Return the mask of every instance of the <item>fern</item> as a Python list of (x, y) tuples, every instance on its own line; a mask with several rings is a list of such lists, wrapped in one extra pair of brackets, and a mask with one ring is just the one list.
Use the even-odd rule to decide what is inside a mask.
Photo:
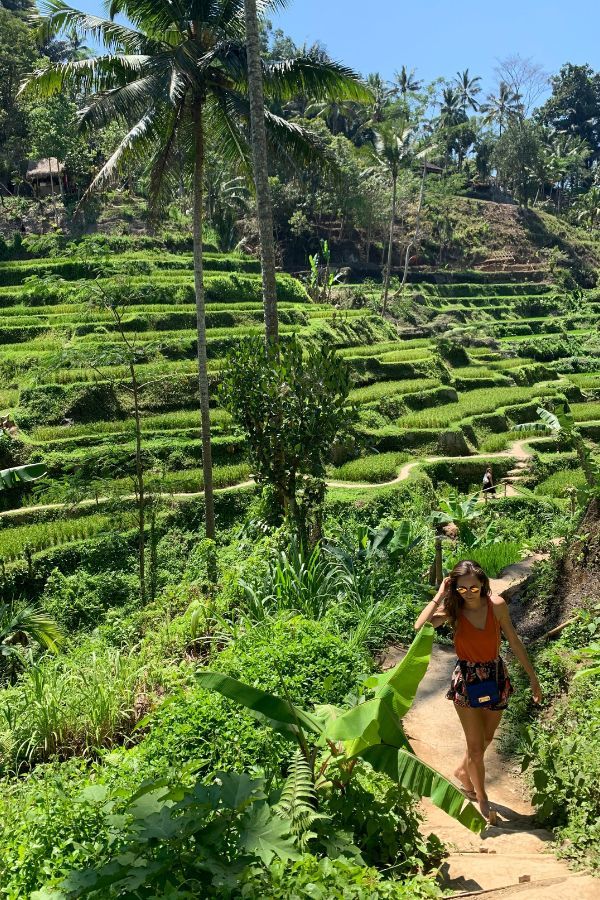
[(311, 769), (301, 751), (297, 750), (291, 760), (288, 775), (284, 784), (279, 802), (274, 808), (275, 813), (281, 818), (287, 820), (290, 832), (300, 849), (304, 851), (310, 839), (316, 837), (316, 833), (310, 829), (319, 820), (324, 820), (330, 817), (316, 811), (317, 799)]

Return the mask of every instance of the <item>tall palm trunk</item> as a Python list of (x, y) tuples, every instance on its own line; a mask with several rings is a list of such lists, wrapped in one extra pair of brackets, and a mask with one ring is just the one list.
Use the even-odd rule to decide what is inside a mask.
[(277, 294), (275, 271), (275, 248), (271, 194), (268, 179), (268, 164), (266, 131), (264, 117), (264, 100), (256, 0), (245, 0), (246, 44), (254, 174), (255, 183), (260, 244), (265, 330), (266, 343), (278, 343), (278, 331)]
[(396, 213), (397, 183), (397, 173), (393, 171), (392, 176), (393, 186), (392, 205), (389, 234), (389, 242), (387, 262), (385, 273), (382, 306), (382, 314), (386, 315), (392, 261), (393, 239), (394, 226)]
[(414, 235), (412, 239), (407, 246), (405, 256), (403, 276), (401, 284), (401, 290), (403, 290), (407, 280), (410, 252), (413, 247), (417, 244), (419, 238), (420, 228), (420, 224), (424, 195), (424, 189), (426, 170), (426, 164), (424, 164), (422, 173), (418, 207), (417, 212)]
[(194, 272), (197, 324), (197, 342), (202, 444), (206, 537), (213, 539), (215, 535), (214, 502), (212, 474), (212, 462), (206, 335), (205, 306), (205, 295), (203, 279), (203, 186), (204, 164), (204, 144), (202, 110), (202, 98), (195, 98), (193, 102), (194, 146), (194, 181), (193, 238)]

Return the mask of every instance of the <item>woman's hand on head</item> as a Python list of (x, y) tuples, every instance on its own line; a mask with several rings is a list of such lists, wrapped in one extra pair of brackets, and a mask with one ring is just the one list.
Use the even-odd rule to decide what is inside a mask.
[(451, 580), (450, 576), (446, 576), (441, 583), (436, 596), (441, 599), (449, 596), (451, 588)]

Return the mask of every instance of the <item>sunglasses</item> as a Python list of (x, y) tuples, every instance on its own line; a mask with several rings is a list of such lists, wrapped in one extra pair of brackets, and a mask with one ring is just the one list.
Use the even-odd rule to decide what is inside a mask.
[(480, 586), (472, 586), (469, 588), (462, 586), (456, 588), (457, 592), (463, 595), (468, 593), (475, 594), (480, 592), (481, 588)]

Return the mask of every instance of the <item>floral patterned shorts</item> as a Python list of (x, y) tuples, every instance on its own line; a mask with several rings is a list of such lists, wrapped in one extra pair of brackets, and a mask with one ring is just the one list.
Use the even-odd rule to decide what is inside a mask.
[(494, 710), (503, 710), (507, 708), (510, 695), (514, 692), (508, 673), (507, 667), (502, 658), (498, 657), (498, 659), (486, 662), (478, 662), (474, 663), (463, 660), (457, 660), (452, 674), (450, 687), (445, 696), (459, 706), (464, 707), (470, 707), (466, 684), (478, 683), (489, 679), (496, 680), (496, 665), (497, 667), (497, 678), (500, 698), (497, 703), (483, 704), (480, 708)]

